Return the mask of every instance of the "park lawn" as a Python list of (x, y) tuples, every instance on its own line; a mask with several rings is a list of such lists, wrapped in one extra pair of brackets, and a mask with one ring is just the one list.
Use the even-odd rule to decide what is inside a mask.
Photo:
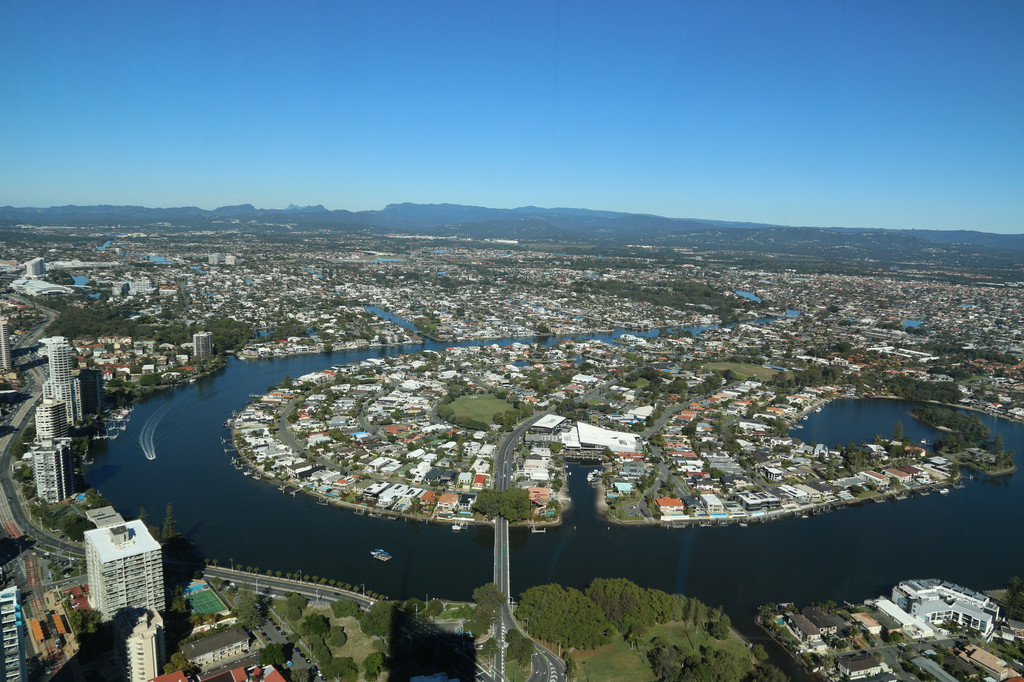
[(613, 642), (589, 651), (577, 651), (572, 654), (577, 661), (578, 679), (593, 682), (615, 682), (623, 680), (638, 682), (654, 682), (655, 678), (648, 663), (637, 649), (632, 649), (621, 637), (616, 636)]
[(659, 636), (664, 637), (685, 652), (697, 651), (702, 645), (712, 650), (725, 649), (731, 653), (752, 658), (744, 642), (731, 634), (726, 640), (717, 640), (710, 636), (702, 629), (696, 629), (686, 623), (674, 622), (652, 627), (645, 635), (648, 642)]
[(322, 611), (331, 620), (332, 626), (340, 625), (344, 627), (348, 639), (345, 645), (341, 647), (330, 647), (332, 654), (336, 657), (350, 656), (360, 667), (365, 659), (370, 653), (379, 650), (379, 644), (375, 645), (378, 640), (363, 633), (358, 622), (354, 617), (332, 618), (329, 608)]
[(731, 370), (743, 380), (753, 377), (763, 380), (774, 377), (780, 371), (748, 363), (722, 362), (716, 363), (709, 363), (704, 366), (705, 369), (713, 371), (722, 371)]
[(442, 612), (438, 618), (440, 620), (444, 620), (463, 619), (468, 620), (472, 618), (474, 611), (474, 607), (470, 604), (460, 604), (456, 605), (450, 605)]
[[(637, 650), (632, 648), (620, 637), (616, 637), (612, 643), (590, 651), (578, 651), (574, 653), (580, 672), (580, 680), (588, 677), (591, 682), (612, 682), (625, 679), (646, 682), (655, 680), (647, 659)], [(724, 640), (716, 640), (703, 631), (680, 621), (651, 627), (644, 636), (648, 644), (657, 637), (663, 637), (686, 653), (695, 651), (704, 646), (711, 650), (725, 649), (736, 655), (752, 660), (746, 645), (734, 635)]]
[(490, 394), (475, 394), (460, 397), (450, 404), (456, 419), (471, 419), (482, 422), (489, 423), (493, 421), (493, 416), (514, 409), (511, 404)]

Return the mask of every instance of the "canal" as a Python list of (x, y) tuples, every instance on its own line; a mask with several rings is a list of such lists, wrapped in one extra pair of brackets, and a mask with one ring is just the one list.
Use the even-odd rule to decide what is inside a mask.
[[(751, 618), (758, 605), (768, 602), (857, 601), (889, 592), (892, 584), (908, 577), (940, 577), (978, 589), (997, 588), (1024, 569), (1024, 547), (1011, 527), (1024, 513), (1019, 475), (993, 479), (979, 477), (947, 495), (916, 496), (899, 502), (871, 503), (806, 519), (792, 518), (764, 526), (678, 529), (613, 526), (596, 515), (585, 468), (572, 465), (568, 482), (574, 501), (561, 527), (536, 535), (523, 528), (512, 533), (511, 583), (514, 596), (531, 585), (555, 582), (582, 588), (594, 577), (627, 577), (641, 584), (693, 596), (713, 606), (722, 606), (742, 633), (759, 637)], [(333, 578), (396, 598), (431, 595), (467, 599), (475, 587), (491, 580), (493, 536), (488, 526), (453, 533), (449, 526), (358, 517), (349, 511), (317, 505), (310, 497), (284, 495), (273, 485), (244, 477), (231, 466), (219, 440), (227, 434), (222, 422), (252, 394), (262, 392), (288, 374), (294, 377), (335, 364), (437, 347), (442, 343), (255, 361), (230, 360), (222, 372), (156, 395), (136, 407), (127, 430), (115, 440), (97, 443), (85, 478), (125, 514), (135, 517), (144, 507), (151, 523), (160, 524), (167, 504), (173, 505), (178, 530), (195, 542), (197, 554), (223, 563)], [(933, 441), (939, 433), (909, 416), (914, 404), (885, 400), (841, 400), (808, 417), (793, 434), (805, 440), (835, 444), (871, 439), (875, 433), (890, 435), (899, 421), (910, 439)], [(1002, 433), (1007, 448), (1024, 453), (1024, 426), (984, 416), (994, 433)], [(139, 443), (142, 433), (152, 434), (157, 456), (148, 461)], [(368, 554), (375, 546), (388, 550), (395, 558), (383, 565)]]

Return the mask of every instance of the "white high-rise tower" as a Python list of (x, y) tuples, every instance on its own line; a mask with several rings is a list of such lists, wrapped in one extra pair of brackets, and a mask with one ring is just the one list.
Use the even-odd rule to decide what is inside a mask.
[(90, 588), (90, 601), (109, 621), (123, 608), (133, 608), (163, 610), (165, 606), (161, 546), (151, 535), (142, 521), (134, 520), (125, 523), (84, 532), (86, 564)]
[(0, 369), (11, 369), (13, 366), (13, 361), (10, 343), (9, 332), (9, 324), (6, 317), (0, 317)]
[(80, 383), (78, 379), (72, 376), (73, 360), (70, 346), (64, 337), (57, 336), (44, 338), (40, 341), (46, 349), (48, 357), (48, 377), (43, 386), (43, 399), (62, 400), (68, 404), (68, 421), (72, 423), (82, 418), (81, 395)]

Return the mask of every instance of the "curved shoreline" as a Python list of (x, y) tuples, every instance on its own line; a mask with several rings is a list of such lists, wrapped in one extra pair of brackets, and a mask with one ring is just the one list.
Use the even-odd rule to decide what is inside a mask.
[[(332, 506), (353, 511), (355, 515), (392, 520), (404, 519), (442, 525), (459, 526), (471, 525), (486, 526), (494, 526), (494, 520), (465, 517), (427, 516), (423, 514), (375, 508), (322, 494), (289, 480), (281, 480), (251, 460), (236, 448), (236, 455), (252, 473), (256, 473), (261, 481), (276, 484), (283, 494), (302, 494), (317, 501), (322, 506)], [(562, 525), (564, 513), (573, 507), (571, 497), (565, 501), (559, 500), (561, 507), (557, 516), (552, 519), (534, 519), (511, 524), (512, 528), (557, 527)], [(232, 438), (237, 434), (231, 428)], [(247, 471), (242, 474), (251, 478)]]

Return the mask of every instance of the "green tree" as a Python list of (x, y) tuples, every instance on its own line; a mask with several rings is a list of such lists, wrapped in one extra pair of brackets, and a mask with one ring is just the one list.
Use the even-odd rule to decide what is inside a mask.
[(322, 637), (330, 632), (331, 628), (330, 623), (324, 615), (317, 613), (311, 613), (306, 615), (301, 625), (302, 632), (307, 635), (318, 635)]
[(574, 658), (568, 650), (566, 650), (563, 655), (563, 662), (565, 666), (566, 676), (567, 680), (571, 682), (577, 677), (577, 664)]
[(372, 652), (364, 659), (363, 664), (364, 678), (370, 682), (375, 681), (386, 667), (386, 658), (382, 652)]
[(326, 678), (336, 677), (344, 682), (355, 682), (359, 674), (359, 669), (354, 660), (350, 657), (341, 657), (333, 659), (326, 665), (320, 668)]
[(337, 618), (348, 617), (355, 617), (361, 612), (359, 606), (355, 601), (348, 599), (339, 599), (331, 603), (332, 614)]
[(589, 649), (602, 645), (609, 640), (612, 627), (598, 606), (584, 594), (572, 588), (565, 588), (555, 583), (528, 588), (522, 595), (517, 610), (517, 616), (527, 622), (530, 634), (543, 640), (561, 642), (562, 646)]
[(270, 642), (265, 646), (261, 652), (259, 663), (263, 665), (285, 666), (286, 662), (286, 658), (283, 644), (279, 642)]
[(305, 609), (308, 604), (308, 600), (303, 595), (293, 592), (291, 592), (286, 595), (286, 601), (288, 605), (293, 605), (301, 611)]
[(332, 647), (342, 647), (347, 643), (348, 637), (343, 626), (331, 626), (328, 642)]
[(262, 621), (264, 617), (264, 613), (262, 601), (260, 597), (247, 587), (241, 587), (234, 599), (234, 614), (238, 620), (239, 624), (250, 630), (258, 626)]
[(534, 650), (534, 645), (532, 640), (522, 635), (518, 629), (512, 628), (507, 634), (505, 639), (507, 646), (506, 657), (513, 660), (524, 666), (530, 663)]
[(394, 611), (396, 607), (393, 603), (384, 601), (376, 601), (367, 612), (362, 615), (360, 622), (360, 628), (366, 635), (376, 637), (384, 637), (388, 635), (392, 626)]
[(182, 652), (179, 651), (172, 654), (167, 663), (163, 666), (164, 674), (168, 674), (180, 671), (187, 676), (191, 676), (197, 672), (197, 668), (187, 660)]
[(1007, 588), (1005, 597), (1005, 601), (1007, 608), (1007, 616), (1014, 619), (1024, 619), (1024, 583), (1016, 576), (1010, 578)]
[(175, 534), (175, 524), (176, 522), (171, 504), (168, 504), (166, 508), (165, 515), (161, 535), (161, 539), (164, 541), (169, 541)]

